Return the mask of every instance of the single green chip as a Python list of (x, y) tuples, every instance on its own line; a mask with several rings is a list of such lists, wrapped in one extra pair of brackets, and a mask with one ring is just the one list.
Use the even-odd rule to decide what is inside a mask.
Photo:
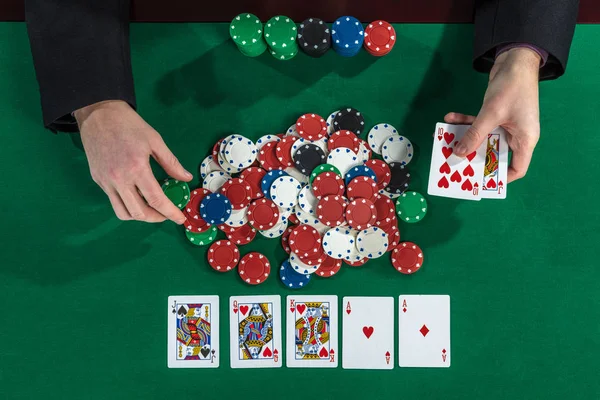
[(211, 226), (208, 231), (201, 233), (196, 233), (192, 232), (185, 228), (185, 233), (188, 240), (193, 244), (199, 246), (205, 246), (211, 244), (216, 238), (219, 230), (215, 226)]
[(265, 39), (268, 44), (273, 50), (280, 51), (290, 54), (292, 53), (291, 49), (293, 48), (297, 49), (296, 37), (297, 35), (297, 29), (296, 25), (292, 19), (285, 16), (280, 15), (269, 19), (265, 25), (264, 34)]
[(169, 200), (180, 209), (184, 209), (188, 202), (190, 197), (190, 190), (188, 184), (185, 182), (170, 178), (165, 181), (162, 186), (162, 190)]
[(412, 191), (407, 191), (398, 197), (396, 201), (396, 211), (399, 219), (405, 222), (414, 223), (421, 221), (425, 216), (427, 212), (427, 202), (422, 194)]
[(342, 177), (342, 175), (338, 168), (333, 165), (329, 164), (321, 164), (314, 168), (309, 178), (309, 182), (311, 186), (315, 178), (320, 174), (326, 172), (333, 172)]
[(259, 18), (253, 14), (248, 13), (244, 13), (235, 17), (232, 21), (229, 29), (230, 35), (234, 42), (239, 46), (252, 46), (259, 42), (264, 42), (263, 36), (263, 25)]

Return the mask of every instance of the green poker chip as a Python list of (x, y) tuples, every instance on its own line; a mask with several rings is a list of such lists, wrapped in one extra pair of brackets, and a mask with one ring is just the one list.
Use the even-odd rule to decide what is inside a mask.
[(409, 223), (415, 223), (421, 221), (425, 216), (427, 212), (427, 202), (422, 194), (412, 191), (407, 191), (398, 197), (396, 201), (396, 212), (400, 220)]
[(315, 178), (320, 174), (326, 172), (333, 172), (342, 177), (342, 175), (338, 168), (333, 165), (329, 164), (321, 164), (314, 168), (314, 169), (311, 173), (311, 174), (309, 178), (309, 183), (312, 187), (312, 184)]
[(264, 36), (267, 43), (271, 49), (280, 52), (287, 54), (293, 53), (298, 48), (296, 40), (297, 34), (297, 28), (295, 23), (291, 18), (281, 15), (270, 18), (265, 25)]
[(230, 24), (229, 32), (232, 39), (242, 54), (251, 57), (255, 57), (263, 53), (268, 48), (263, 37), (263, 25), (259, 18), (253, 14), (245, 13), (235, 17)]
[(185, 233), (188, 241), (197, 246), (205, 246), (211, 244), (216, 238), (219, 230), (215, 226), (211, 226), (208, 231), (201, 233), (196, 233), (192, 232), (185, 228)]
[(187, 204), (189, 200), (190, 196), (190, 190), (188, 184), (185, 182), (170, 178), (165, 181), (162, 186), (163, 192), (171, 202), (181, 210), (183, 210)]

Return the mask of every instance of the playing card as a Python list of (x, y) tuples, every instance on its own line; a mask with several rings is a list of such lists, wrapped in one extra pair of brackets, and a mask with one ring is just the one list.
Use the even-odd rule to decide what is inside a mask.
[(486, 142), (486, 154), (484, 168), (484, 174), (481, 195), (482, 198), (502, 199), (506, 198), (508, 161), (508, 153), (509, 151), (506, 132), (503, 128), (498, 127), (488, 135)]
[(333, 295), (326, 296), (316, 295), (306, 295), (302, 296), (287, 296), (287, 312), (286, 348), (286, 367), (329, 367), (336, 368), (338, 364), (338, 334), (339, 330), (337, 296)]
[(281, 320), (280, 296), (276, 295), (265, 296), (231, 296), (230, 301), (230, 359), (232, 368), (282, 367), (281, 343), (282, 319)]
[(399, 367), (450, 367), (450, 297), (446, 295), (400, 295), (399, 300)]
[(215, 368), (219, 367), (220, 354), (219, 349), (219, 296), (168, 296), (168, 368)]
[(394, 365), (394, 297), (343, 297), (343, 342), (342, 368), (347, 369), (393, 369)]
[(473, 200), (481, 200), (481, 187), (483, 180), (486, 142), (482, 143), (476, 151), (469, 154), (465, 157), (461, 158), (453, 154), (455, 146), (468, 130), (469, 125), (454, 125), (439, 123), (436, 126), (428, 186), (428, 194), (453, 198)]

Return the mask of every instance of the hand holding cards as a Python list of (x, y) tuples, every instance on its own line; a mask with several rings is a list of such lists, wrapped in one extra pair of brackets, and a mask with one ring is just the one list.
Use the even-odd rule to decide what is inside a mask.
[(438, 123), (435, 130), (428, 188), (428, 194), (460, 199), (477, 200), (483, 198), (502, 199), (506, 198), (506, 193), (508, 166), (508, 146), (505, 129), (498, 127), (491, 132), (475, 152), (469, 154), (463, 159), (453, 154), (455, 146), (467, 132), (469, 125), (454, 125)]

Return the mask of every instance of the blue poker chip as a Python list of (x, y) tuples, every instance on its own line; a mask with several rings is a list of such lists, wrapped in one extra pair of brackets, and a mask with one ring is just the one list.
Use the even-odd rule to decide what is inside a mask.
[(220, 193), (210, 193), (203, 199), (200, 205), (200, 210), (201, 216), (207, 223), (219, 225), (222, 224), (229, 219), (232, 211), (232, 207), (231, 203), (227, 197)]
[(291, 289), (299, 289), (304, 287), (310, 282), (312, 273), (306, 275), (296, 272), (290, 263), (289, 260), (285, 260), (282, 264), (280, 268), (279, 273), (280, 279), (285, 286)]
[(360, 51), (364, 41), (364, 30), (362, 25), (359, 20), (351, 16), (342, 16), (335, 21), (332, 25), (332, 46), (337, 53), (343, 56), (350, 57), (355, 55)]
[(290, 175), (281, 170), (274, 170), (266, 173), (263, 178), (261, 182), (261, 189), (264, 194), (266, 198), (271, 200), (271, 187), (277, 178), (284, 176), (288, 176)]
[(345, 184), (348, 185), (352, 180), (353, 179), (360, 176), (366, 176), (371, 178), (375, 181), (377, 181), (375, 172), (370, 168), (366, 166), (362, 165), (364, 166), (358, 166), (351, 168), (345, 176)]

